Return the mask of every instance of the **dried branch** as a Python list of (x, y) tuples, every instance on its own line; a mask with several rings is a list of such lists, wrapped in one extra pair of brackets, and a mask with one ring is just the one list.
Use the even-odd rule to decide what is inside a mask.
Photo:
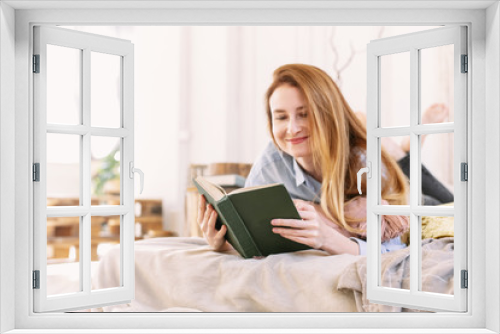
[[(332, 27), (330, 34), (329, 43), (333, 56), (332, 67), (334, 71), (334, 79), (340, 88), (342, 84), (342, 77), (341, 75), (343, 71), (347, 69), (352, 62), (356, 55), (365, 51), (365, 48), (357, 50), (356, 49), (352, 41), (350, 43), (350, 53), (346, 61), (341, 65), (339, 65), (339, 58), (340, 60), (339, 53), (337, 47), (334, 42), (334, 38), (336, 33), (336, 27)], [(385, 28), (386, 27), (381, 26), (379, 30), (377, 35), (377, 39), (382, 38)]]

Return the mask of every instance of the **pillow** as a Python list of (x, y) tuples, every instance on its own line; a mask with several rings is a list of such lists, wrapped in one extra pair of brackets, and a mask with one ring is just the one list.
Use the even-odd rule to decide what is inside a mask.
[[(454, 237), (454, 217), (425, 216), (421, 218), (422, 230), (422, 239), (450, 237)], [(410, 240), (410, 233), (408, 230), (401, 238), (402, 242), (409, 244)], [(453, 206), (454, 202), (451, 203), (443, 204), (439, 206)]]

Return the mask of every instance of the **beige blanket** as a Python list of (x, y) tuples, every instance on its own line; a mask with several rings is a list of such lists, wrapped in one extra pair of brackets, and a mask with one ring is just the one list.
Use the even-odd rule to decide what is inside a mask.
[[(422, 241), (422, 291), (446, 294), (453, 294), (454, 272), (453, 258), (454, 238), (449, 237), (440, 239), (426, 239)], [(416, 311), (414, 310), (393, 306), (370, 303), (366, 297), (366, 278), (367, 274), (366, 261), (366, 256), (358, 261), (347, 267), (340, 277), (338, 288), (351, 294), (355, 300), (357, 311), (362, 312), (395, 312)], [(381, 272), (382, 286), (403, 289), (410, 289), (410, 247), (384, 254), (381, 259)]]
[[(135, 278), (136, 291), (135, 298), (130, 304), (104, 307), (93, 311), (120, 312), (207, 311), (212, 312), (357, 312), (357, 307), (352, 294), (337, 289), (339, 277), (345, 268), (363, 257), (350, 255), (330, 256), (322, 251), (310, 250), (269, 256), (261, 259), (244, 259), (235, 252), (218, 253), (211, 250), (203, 238), (156, 238), (137, 242), (135, 246), (136, 259)], [(94, 288), (103, 288), (117, 286), (119, 281), (118, 249), (113, 249), (100, 263), (98, 274), (93, 281)]]
[[(274, 255), (259, 259), (243, 259), (235, 252), (218, 253), (210, 250), (204, 239), (198, 238), (158, 238), (135, 242), (136, 263), (136, 290), (135, 299), (129, 304), (102, 307), (92, 311), (120, 312), (293, 312), (402, 312), (400, 308), (369, 304), (365, 297), (366, 265), (366, 257), (347, 255), (330, 256), (325, 252), (312, 250)], [(119, 277), (119, 249), (113, 249), (101, 262), (97, 274), (93, 279), (94, 288), (118, 287)], [(383, 255), (382, 260), (386, 268), (385, 275), (388, 280), (406, 285), (408, 274), (407, 266), (408, 248)], [(437, 279), (431, 275), (440, 274), (435, 259), (439, 261), (448, 256), (450, 242), (445, 243), (438, 241), (429, 244), (432, 259), (428, 262), (429, 284), (435, 288)], [(449, 282), (443, 286), (437, 286), (438, 291), (443, 291), (452, 286)], [(434, 258), (438, 253), (444, 257)]]

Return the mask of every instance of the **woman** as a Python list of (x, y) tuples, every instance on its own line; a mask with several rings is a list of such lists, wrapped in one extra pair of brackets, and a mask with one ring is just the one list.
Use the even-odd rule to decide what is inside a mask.
[[(246, 186), (252, 186), (273, 183), (283, 183), (292, 197), (302, 220), (286, 219), (275, 219), (271, 222), (274, 232), (286, 238), (332, 254), (366, 254), (366, 199), (357, 194), (357, 171), (366, 165), (366, 129), (353, 112), (332, 79), (324, 72), (316, 67), (300, 64), (284, 65), (275, 70), (272, 83), (266, 92), (266, 102), (268, 125), (273, 142), (269, 144), (259, 159), (255, 162), (247, 179)], [(406, 204), (407, 192), (407, 180), (393, 159), (382, 149), (382, 194), (383, 204), (401, 205)], [(217, 214), (211, 206), (205, 207), (205, 201), (202, 196), (199, 208), (199, 223), (208, 242), (216, 250), (226, 250), (231, 247), (225, 240), (226, 226), (216, 231), (215, 224)], [(382, 216), (382, 252), (406, 247), (399, 238), (408, 228), (408, 218), (401, 216)], [(366, 194), (366, 182), (361, 186)]]

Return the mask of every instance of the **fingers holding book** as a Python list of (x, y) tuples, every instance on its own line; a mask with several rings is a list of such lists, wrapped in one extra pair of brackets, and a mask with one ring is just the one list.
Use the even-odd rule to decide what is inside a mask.
[(302, 219), (274, 219), (270, 222), (273, 226), (273, 232), (293, 241), (304, 244), (316, 249), (321, 249), (324, 243), (324, 237), (325, 235), (324, 230), (329, 228), (319, 217), (317, 212), (314, 206), (306, 201), (293, 200), (298, 212)]
[(203, 195), (200, 195), (200, 198), (198, 210), (198, 222), (205, 238), (211, 247), (216, 251), (223, 251), (228, 250), (232, 248), (226, 240), (225, 235), (227, 231), (227, 227), (223, 224), (220, 230), (215, 229), (217, 218), (217, 213), (215, 209), (210, 205), (206, 205), (206, 201)]

